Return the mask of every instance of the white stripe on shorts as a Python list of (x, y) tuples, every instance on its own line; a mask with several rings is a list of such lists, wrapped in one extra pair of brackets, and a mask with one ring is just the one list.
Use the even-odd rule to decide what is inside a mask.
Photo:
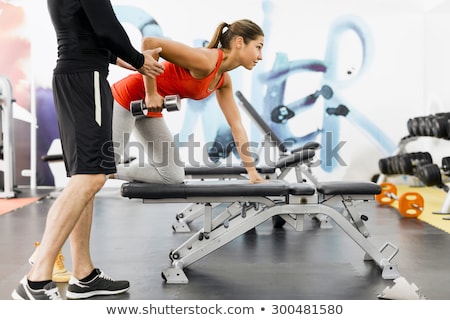
[(101, 104), (100, 85), (99, 73), (98, 71), (94, 71), (94, 89), (95, 109), (95, 120), (100, 127), (102, 125), (101, 121), (102, 117), (101, 116)]

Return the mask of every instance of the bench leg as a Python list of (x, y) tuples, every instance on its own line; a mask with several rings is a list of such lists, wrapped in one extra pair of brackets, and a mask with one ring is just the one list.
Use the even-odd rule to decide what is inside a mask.
[[(190, 227), (190, 223), (196, 219), (204, 214), (204, 204), (200, 203), (191, 203), (180, 212), (176, 216), (176, 221), (172, 224), (172, 228), (174, 232), (179, 233), (187, 233), (192, 231)], [(213, 208), (221, 204), (211, 204)]]
[[(396, 266), (390, 262), (399, 249), (389, 243), (379, 250), (368, 240), (368, 234), (363, 234), (364, 232), (360, 225), (356, 225), (335, 208), (324, 204), (278, 204), (271, 207), (251, 207), (245, 211), (245, 215), (236, 213), (225, 218), (225, 214), (221, 216), (222, 225), (216, 218), (212, 223), (213, 228), (209, 232), (205, 233), (203, 229), (199, 231), (191, 237), (184, 243), (171, 253), (171, 266), (163, 270), (164, 278), (169, 283), (186, 283), (187, 278), (182, 269), (192, 264), (233, 240), (239, 236), (254, 228), (269, 219), (277, 215), (281, 215), (297, 230), (301, 230), (302, 223), (301, 222), (305, 214), (309, 215), (320, 214), (328, 217), (334, 221), (366, 254), (366, 260), (373, 260), (382, 270), (382, 275), (383, 279), (395, 279), (400, 276)], [(394, 248), (395, 253), (387, 258), (383, 251), (389, 247)], [(236, 202), (236, 208), (241, 206)]]
[[(351, 238), (361, 247), (366, 254), (365, 260), (373, 260), (382, 270), (382, 275), (383, 279), (394, 279), (400, 276), (396, 265), (391, 264), (391, 259), (398, 253), (398, 248), (389, 243), (384, 245), (384, 247), (379, 250), (373, 246), (373, 245), (368, 239), (368, 233), (361, 234), (361, 226), (356, 226), (351, 224), (348, 219), (347, 219), (334, 208), (324, 205), (321, 212), (327, 215)], [(387, 246), (393, 247), (395, 252), (391, 256), (387, 257), (382, 253)]]
[(197, 261), (204, 257), (262, 223), (276, 214), (280, 213), (280, 210), (260, 209), (258, 210), (252, 207), (245, 212), (245, 216), (241, 215), (235, 215), (226, 219), (226, 223), (219, 226), (207, 233), (205, 233), (203, 229), (198, 231), (170, 254), (172, 261), (170, 267), (163, 270), (163, 274), (173, 283), (185, 283), (183, 277), (175, 277), (174, 275), (183, 273), (182, 270)]

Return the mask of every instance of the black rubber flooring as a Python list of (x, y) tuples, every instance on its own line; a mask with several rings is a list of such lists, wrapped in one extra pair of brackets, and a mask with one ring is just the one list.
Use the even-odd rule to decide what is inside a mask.
[[(118, 189), (104, 189), (96, 198), (91, 250), (95, 264), (112, 277), (130, 280), (131, 287), (128, 293), (106, 299), (199, 300), (256, 300), (263, 299), (278, 300), (373, 300), (387, 288), (393, 285), (392, 280), (382, 280), (380, 269), (372, 262), (363, 260), (364, 252), (334, 223), (332, 229), (320, 229), (317, 221), (305, 218), (304, 231), (296, 231), (286, 224), (283, 228), (274, 228), (270, 220), (186, 268), (189, 284), (166, 284), (161, 275), (161, 271), (170, 264), (169, 253), (189, 237), (189, 233), (173, 233), (172, 226), (176, 215), (186, 204), (145, 204), (135, 199), (131, 200), (120, 197)], [(450, 298), (450, 287), (447, 282), (450, 252), (450, 235), (419, 220), (403, 218), (391, 207), (380, 207), (374, 202), (361, 205), (361, 212), (370, 217), (366, 223), (373, 243), (380, 248), (388, 241), (401, 248), (393, 260), (397, 265), (401, 275), (416, 285), (427, 299), (445, 300)], [(27, 260), (34, 250), (34, 242), (40, 240), (48, 209), (54, 200), (49, 196), (26, 207), (0, 216), (0, 300), (10, 299), (10, 293), (29, 268)], [(68, 245), (63, 248), (66, 267), (70, 270), (71, 263)], [(200, 228), (202, 218), (193, 222), (193, 228)], [(65, 284), (61, 284), (61, 291), (64, 295)]]

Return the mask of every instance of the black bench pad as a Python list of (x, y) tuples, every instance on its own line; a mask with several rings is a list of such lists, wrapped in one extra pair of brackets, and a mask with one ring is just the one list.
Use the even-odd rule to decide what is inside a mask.
[(281, 180), (272, 180), (264, 183), (252, 184), (245, 180), (226, 180), (224, 181), (188, 181), (181, 184), (167, 184), (137, 183), (133, 182), (125, 183), (121, 186), (121, 193), (123, 197), (146, 199), (185, 199), (189, 197), (202, 197), (206, 198), (223, 197), (244, 197), (267, 196), (283, 196), (291, 194), (300, 195), (313, 195), (316, 191), (310, 184), (295, 183), (291, 184)]
[(328, 182), (323, 182), (319, 183), (317, 187), (317, 191), (325, 195), (330, 195), (359, 194), (371, 194), (373, 195), (381, 193), (381, 187), (377, 184), (372, 182), (366, 181), (358, 182), (360, 181), (330, 181)]
[[(203, 176), (214, 175), (238, 175), (247, 173), (246, 169), (244, 167), (240, 166), (225, 166), (211, 167), (204, 166), (200, 167), (185, 167), (185, 174), (188, 175), (199, 175)], [(272, 171), (275, 171), (274, 167)]]

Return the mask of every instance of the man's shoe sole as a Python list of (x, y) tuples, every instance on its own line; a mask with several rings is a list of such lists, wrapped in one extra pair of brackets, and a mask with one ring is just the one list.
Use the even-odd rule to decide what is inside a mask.
[(128, 288), (123, 289), (114, 291), (102, 290), (93, 291), (82, 293), (76, 293), (67, 291), (65, 296), (69, 299), (74, 299), (72, 300), (79, 299), (84, 299), (89, 298), (94, 296), (115, 295), (119, 294), (124, 293), (130, 289)]
[(15, 300), (25, 300), (22, 296), (18, 294), (16, 290), (14, 290), (11, 295), (11, 297)]

